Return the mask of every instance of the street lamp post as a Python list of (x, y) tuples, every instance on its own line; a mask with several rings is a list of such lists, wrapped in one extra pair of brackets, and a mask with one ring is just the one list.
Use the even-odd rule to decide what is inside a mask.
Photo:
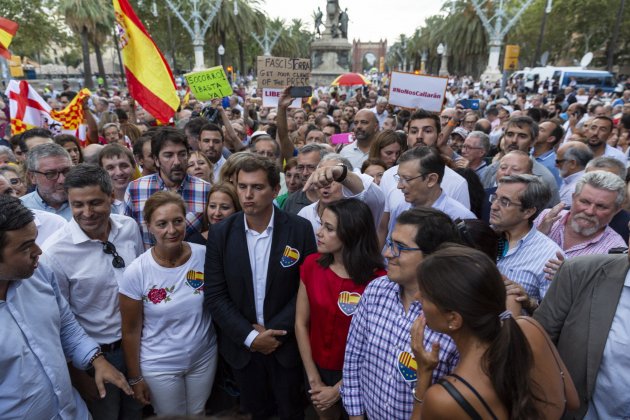
[(220, 65), (223, 66), (223, 56), (225, 52), (225, 49), (223, 45), (222, 44), (218, 47), (217, 51), (219, 55), (220, 59)]
[(438, 73), (439, 76), (443, 76), (448, 75), (447, 62), (447, 46), (441, 43), (440, 43), (437, 48), (437, 52), (440, 57), (440, 65)]

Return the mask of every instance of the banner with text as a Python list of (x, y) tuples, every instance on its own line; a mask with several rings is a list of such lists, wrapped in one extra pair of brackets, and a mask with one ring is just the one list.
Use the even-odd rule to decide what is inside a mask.
[(398, 106), (406, 108), (421, 108), (428, 111), (437, 112), (441, 111), (446, 90), (448, 79), (447, 78), (414, 74), (410, 73), (392, 72), (391, 77), (389, 95), (389, 103)]
[(310, 59), (274, 57), (268, 56), (258, 56), (257, 61), (257, 79), (258, 87), (267, 88), (284, 88), (288, 86), (306, 86), (310, 85), (310, 80), (311, 64)]
[[(262, 107), (278, 108), (279, 98), (283, 91), (283, 89), (267, 88), (262, 88)], [(301, 108), (301, 98), (295, 98), (289, 106), (289, 108)]]
[(220, 98), (232, 95), (233, 91), (228, 79), (222, 66), (217, 66), (205, 70), (186, 74), (184, 76), (191, 91), (196, 99), (204, 101), (217, 98)]

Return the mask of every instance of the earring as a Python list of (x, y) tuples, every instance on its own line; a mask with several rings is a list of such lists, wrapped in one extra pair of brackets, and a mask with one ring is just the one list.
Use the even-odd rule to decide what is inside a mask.
[(453, 329), (453, 326), (452, 325), (448, 325), (448, 327), (449, 329)]

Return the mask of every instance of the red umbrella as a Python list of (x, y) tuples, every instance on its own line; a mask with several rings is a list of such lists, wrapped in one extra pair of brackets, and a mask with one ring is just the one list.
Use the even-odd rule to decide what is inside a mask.
[(337, 77), (330, 85), (337, 86), (346, 86), (363, 85), (370, 84), (370, 81), (362, 75), (358, 73), (346, 73)]

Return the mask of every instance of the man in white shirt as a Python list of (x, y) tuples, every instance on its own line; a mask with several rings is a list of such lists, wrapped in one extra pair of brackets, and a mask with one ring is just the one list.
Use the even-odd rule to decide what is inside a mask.
[(201, 127), (199, 138), (199, 151), (203, 153), (213, 164), (213, 179), (218, 181), (221, 167), (225, 162), (226, 160), (222, 154), (224, 145), (224, 137), (223, 132), (220, 127), (215, 124), (209, 123)]
[(360, 168), (362, 164), (368, 157), (370, 147), (378, 131), (379, 126), (376, 114), (367, 109), (362, 109), (354, 115), (353, 128), (353, 132), (355, 141), (345, 146), (340, 152), (341, 156), (347, 158), (355, 168)]
[(559, 147), (556, 153), (556, 158), (555, 162), (562, 180), (559, 191), (560, 197), (560, 201), (564, 203), (565, 208), (571, 206), (573, 194), (575, 190), (575, 185), (584, 174), (585, 167), (589, 161), (593, 158), (593, 154), (588, 146), (581, 142), (575, 141), (571, 141), (563, 144)]
[[(58, 278), (61, 293), (67, 300), (80, 325), (85, 329), (87, 334), (99, 344), (107, 360), (124, 373), (125, 367), (121, 345), (121, 321), (118, 299), (118, 284), (122, 279), (124, 270), (144, 249), (139, 228), (134, 219), (123, 215), (111, 214), (111, 206), (114, 199), (111, 178), (104, 169), (94, 165), (80, 164), (70, 170), (67, 175), (64, 184), (72, 212), (72, 218), (66, 226), (51, 236), (43, 245), (44, 259)], [(122, 417), (133, 416), (140, 419), (141, 405), (109, 385), (106, 399), (96, 399), (94, 380), (78, 369), (70, 367), (70, 374), (73, 384), (85, 399), (94, 419), (118, 419), (119, 413), (123, 413)]]
[(627, 165), (627, 156), (621, 151), (607, 144), (607, 141), (611, 136), (614, 126), (612, 119), (606, 116), (598, 116), (591, 121), (585, 134), (590, 148), (593, 153), (594, 157), (607, 156), (615, 158), (621, 161), (625, 165)]
[(387, 98), (383, 97), (379, 97), (376, 102), (375, 107), (370, 109), (375, 115), (378, 121), (379, 127), (382, 129), (385, 121), (389, 114), (386, 108), (388, 103)]
[(386, 237), (392, 232), (397, 217), (405, 211), (413, 207), (432, 207), (445, 213), (453, 220), (458, 219), (476, 219), (475, 215), (463, 205), (446, 194), (440, 186), (444, 176), (445, 164), (437, 150), (429, 147), (420, 147), (406, 151), (399, 160), (398, 171), (395, 177), (397, 181), (397, 187), (403, 194), (405, 202), (389, 203), (389, 223), (385, 229), (382, 222), (378, 230), (380, 244), (384, 246)]

